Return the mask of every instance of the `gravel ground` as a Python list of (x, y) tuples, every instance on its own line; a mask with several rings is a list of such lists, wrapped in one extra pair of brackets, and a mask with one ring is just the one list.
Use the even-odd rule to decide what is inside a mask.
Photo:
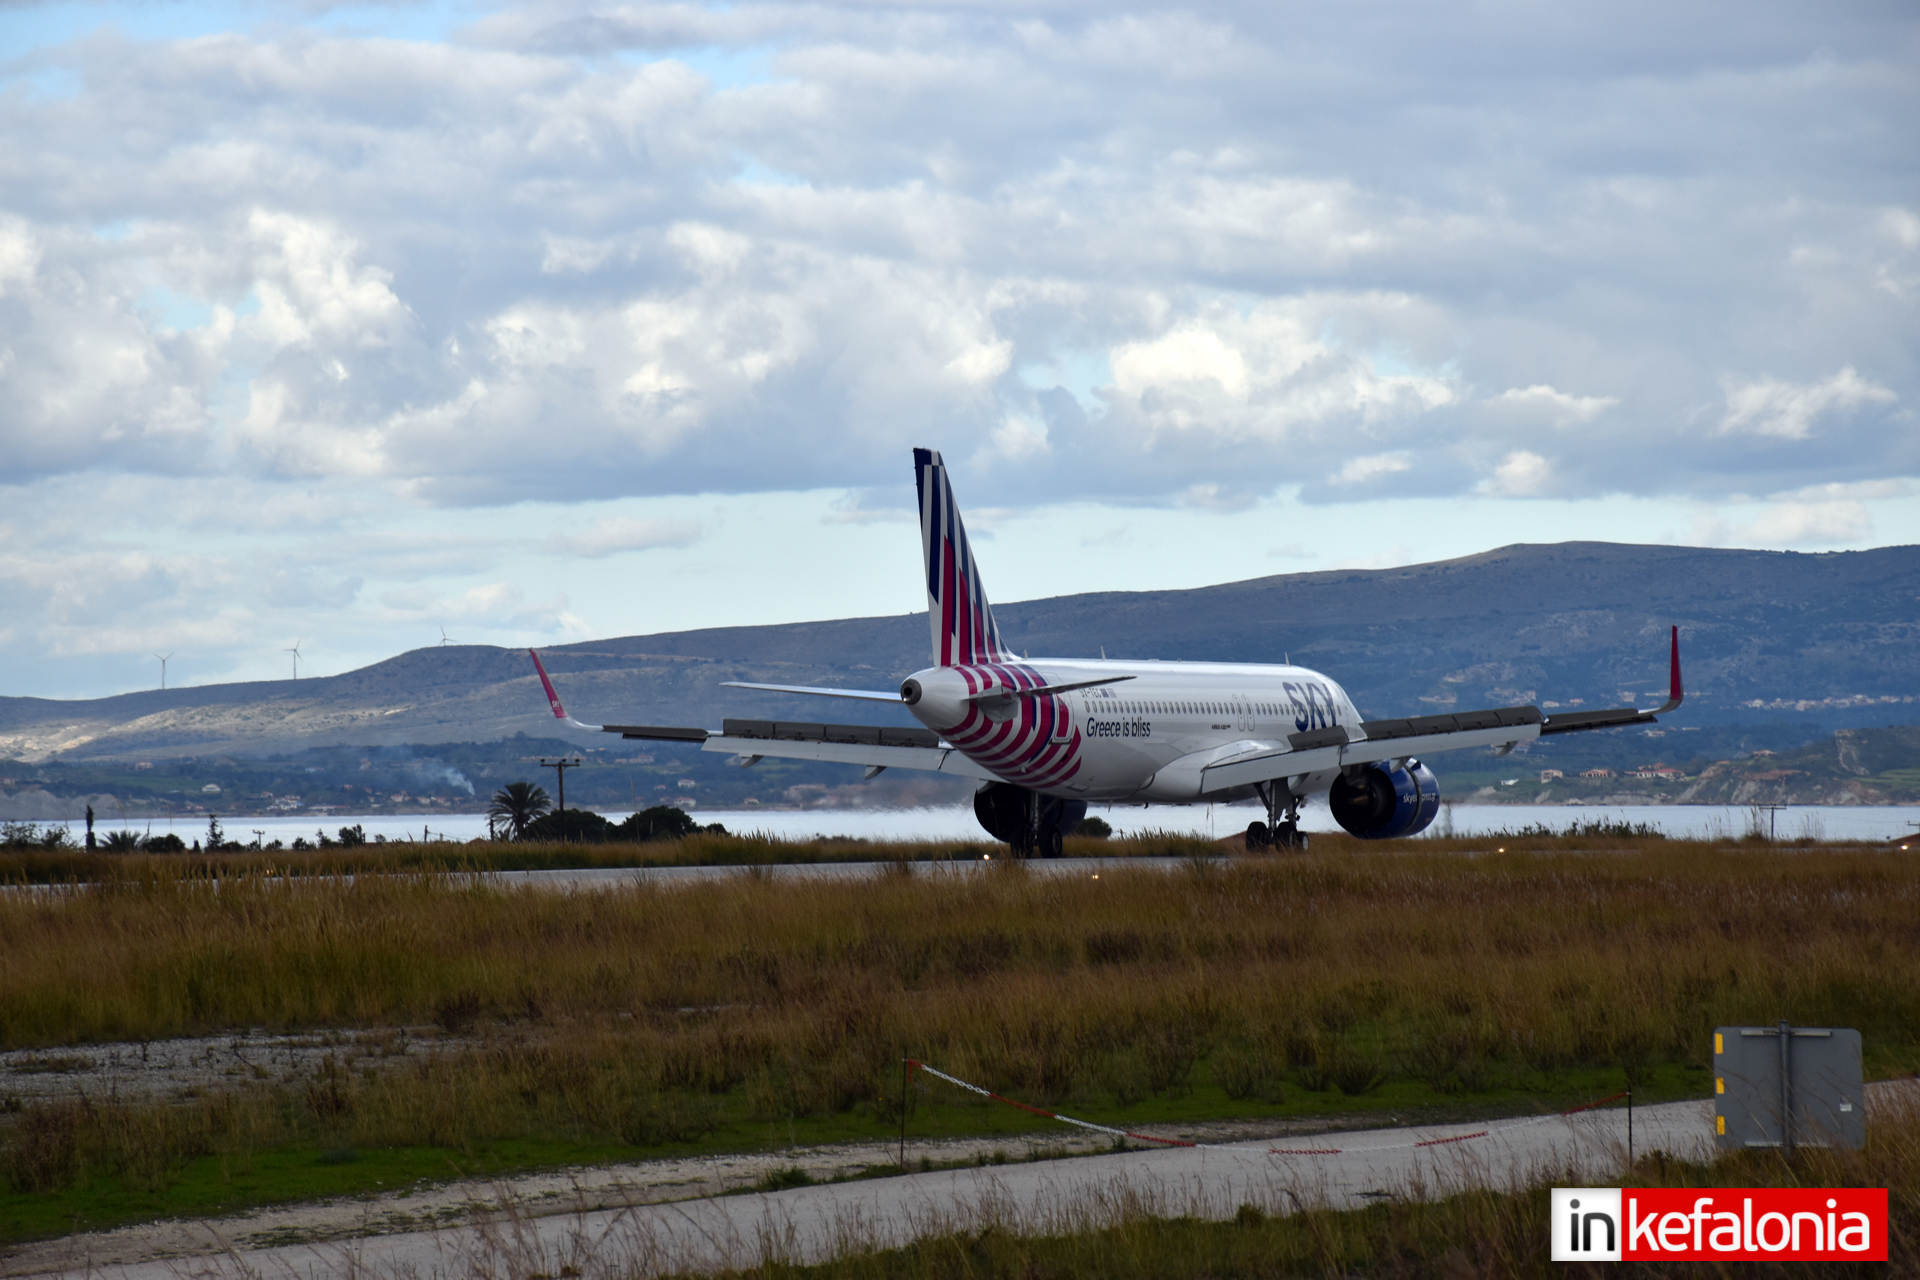
[(128, 1042), (0, 1053), (0, 1100), (45, 1101), (81, 1096), (113, 1096), (133, 1100), (178, 1100), (210, 1089), (310, 1076), (328, 1057), (353, 1067), (370, 1060), (400, 1059), (467, 1047), (471, 1042), (430, 1027), (329, 1032), (303, 1035), (250, 1034), (145, 1042)]

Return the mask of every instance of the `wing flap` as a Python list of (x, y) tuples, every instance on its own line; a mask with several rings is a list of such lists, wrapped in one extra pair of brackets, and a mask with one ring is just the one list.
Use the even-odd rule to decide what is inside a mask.
[(1002, 779), (950, 747), (942, 745), (939, 735), (925, 729), (878, 726), (726, 719), (720, 732), (694, 727), (614, 725), (604, 726), (604, 732), (619, 733), (623, 738), (700, 744), (703, 750), (740, 756), (797, 759), (936, 772), (964, 777), (997, 781)]
[(809, 760), (936, 772), (963, 777), (995, 781), (1002, 779), (952, 748), (885, 744), (877, 742), (852, 742), (817, 739), (791, 739), (719, 734), (708, 737), (701, 749), (735, 755)]
[(816, 741), (929, 748), (939, 747), (941, 740), (938, 734), (926, 729), (882, 726), (724, 719), (722, 732), (725, 736), (780, 741)]
[(1479, 746), (1503, 746), (1539, 737), (1544, 716), (1536, 707), (1519, 707), (1381, 722), (1363, 722), (1366, 739), (1345, 743), (1345, 729), (1323, 730), (1290, 736), (1293, 748), (1237, 759), (1207, 768), (1202, 775), (1202, 793), (1206, 793), (1389, 760)]
[(707, 729), (689, 727), (614, 725), (599, 726), (603, 732), (620, 734), (623, 738), (668, 741), (704, 742), (712, 734)]

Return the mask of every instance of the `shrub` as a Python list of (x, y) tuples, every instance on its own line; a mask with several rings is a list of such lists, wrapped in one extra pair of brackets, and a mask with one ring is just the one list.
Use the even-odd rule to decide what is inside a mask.
[(699, 833), (702, 829), (688, 814), (678, 808), (669, 806), (655, 806), (633, 814), (615, 828), (620, 838), (640, 842), (680, 839)]
[(599, 844), (615, 838), (621, 829), (594, 811), (581, 809), (568, 809), (549, 812), (526, 826), (524, 840), (537, 842), (541, 841), (580, 844)]

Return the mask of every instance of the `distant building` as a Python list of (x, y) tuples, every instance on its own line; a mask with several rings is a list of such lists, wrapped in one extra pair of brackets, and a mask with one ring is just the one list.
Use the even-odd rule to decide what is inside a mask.
[(222, 788), (217, 784), (210, 783), (205, 785), (201, 789), (204, 794), (219, 794)]
[(1771, 757), (1777, 753), (1773, 750), (1761, 748), (1752, 750), (1749, 754), (1755, 757)]
[(1540, 771), (1539, 778), (1542, 783), (1564, 778), (1564, 772), (1556, 769), (1548, 769)]
[(1643, 766), (1630, 772), (1629, 776), (1637, 779), (1648, 780), (1676, 780), (1684, 777), (1683, 770), (1657, 763), (1652, 765)]
[(1583, 778), (1596, 779), (1604, 779), (1616, 777), (1615, 771), (1608, 768), (1596, 768), (1590, 770), (1582, 771), (1579, 776)]

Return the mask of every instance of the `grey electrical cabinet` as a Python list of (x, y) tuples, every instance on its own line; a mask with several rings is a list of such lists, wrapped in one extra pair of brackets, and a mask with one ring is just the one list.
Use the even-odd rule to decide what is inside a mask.
[(1863, 1148), (1865, 1140), (1861, 1036), (1857, 1030), (1836, 1028), (1794, 1028), (1783, 1022), (1772, 1027), (1722, 1027), (1714, 1032), (1715, 1136), (1721, 1149), (1810, 1146)]

